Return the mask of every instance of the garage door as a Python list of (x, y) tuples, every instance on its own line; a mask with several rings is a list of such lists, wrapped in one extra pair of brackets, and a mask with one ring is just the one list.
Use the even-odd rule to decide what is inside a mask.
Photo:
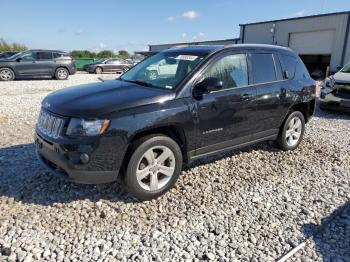
[(297, 53), (302, 54), (331, 54), (333, 49), (335, 30), (329, 30), (325, 31), (304, 32), (296, 33), (290, 33), (290, 38), (289, 47), (296, 51)]

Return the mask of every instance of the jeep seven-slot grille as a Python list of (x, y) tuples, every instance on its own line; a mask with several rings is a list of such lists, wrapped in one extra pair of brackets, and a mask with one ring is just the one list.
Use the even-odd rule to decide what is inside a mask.
[(56, 116), (46, 111), (42, 110), (41, 110), (38, 118), (37, 127), (42, 133), (48, 136), (53, 138), (57, 138), (59, 137), (64, 124), (64, 119)]

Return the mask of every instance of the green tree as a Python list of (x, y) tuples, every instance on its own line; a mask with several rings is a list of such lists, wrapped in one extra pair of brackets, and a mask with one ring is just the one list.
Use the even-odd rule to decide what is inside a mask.
[(118, 57), (122, 59), (126, 59), (130, 58), (130, 55), (128, 51), (124, 50), (120, 50), (118, 53)]
[(70, 53), (71, 55), (72, 56), (76, 58), (94, 58), (96, 57), (96, 53), (88, 51), (89, 50), (74, 50)]
[(9, 43), (4, 40), (5, 39), (0, 38), (0, 52), (13, 51), (23, 51), (27, 50), (27, 48), (26, 46), (15, 42), (13, 43)]
[(102, 51), (98, 53), (97, 52), (97, 57), (102, 58), (114, 57), (114, 55), (113, 51), (109, 50), (104, 50)]

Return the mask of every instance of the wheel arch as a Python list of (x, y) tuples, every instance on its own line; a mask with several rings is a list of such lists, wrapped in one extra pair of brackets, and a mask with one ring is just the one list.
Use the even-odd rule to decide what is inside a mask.
[(169, 137), (173, 139), (179, 146), (181, 150), (183, 157), (184, 164), (188, 162), (187, 155), (187, 143), (185, 134), (184, 130), (180, 127), (176, 125), (168, 125), (166, 126), (161, 126), (145, 130), (140, 130), (139, 132), (135, 132), (129, 139), (128, 146), (122, 162), (121, 169), (121, 170), (123, 174), (127, 166), (128, 161), (132, 153), (133, 148), (132, 147), (133, 143), (139, 139), (147, 136), (154, 135), (164, 135)]
[(315, 109), (315, 99), (314, 99), (307, 101), (294, 104), (290, 109), (288, 114), (286, 117), (288, 116), (290, 112), (295, 111), (300, 111), (303, 115), (306, 123), (310, 120), (314, 113)]

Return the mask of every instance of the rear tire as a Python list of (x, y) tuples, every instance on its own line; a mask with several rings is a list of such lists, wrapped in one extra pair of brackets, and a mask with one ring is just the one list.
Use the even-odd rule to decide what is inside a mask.
[(136, 141), (131, 148), (131, 156), (129, 160), (124, 178), (124, 183), (131, 195), (141, 200), (148, 200), (156, 198), (166, 193), (170, 189), (171, 189), (177, 180), (182, 169), (183, 160), (181, 150), (178, 144), (172, 139), (163, 135), (154, 135), (150, 136), (147, 136)]
[(103, 69), (100, 67), (96, 67), (95, 70), (95, 74), (102, 74), (103, 73)]
[(69, 76), (69, 72), (66, 68), (60, 67), (61, 68), (57, 68), (55, 74), (55, 78), (58, 80), (67, 80)]
[(297, 148), (301, 142), (302, 141), (305, 130), (305, 120), (303, 114), (299, 111), (295, 111), (291, 113), (290, 113), (282, 125), (277, 139), (277, 146), (281, 149), (285, 151), (293, 150)]
[(11, 81), (15, 79), (15, 74), (13, 70), (9, 68), (1, 68), (0, 71), (0, 81)]

